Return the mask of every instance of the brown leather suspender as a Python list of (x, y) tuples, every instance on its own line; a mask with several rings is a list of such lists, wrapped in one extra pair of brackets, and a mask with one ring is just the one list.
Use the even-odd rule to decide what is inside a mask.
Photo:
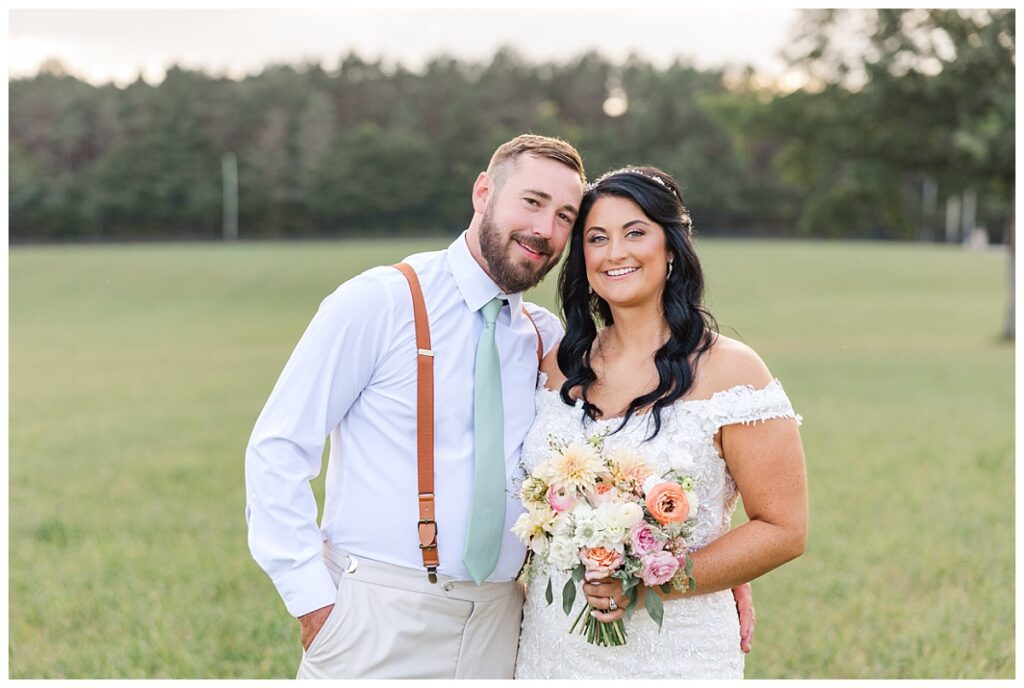
[(436, 573), (439, 562), (437, 547), (437, 527), (435, 519), (434, 482), (434, 451), (433, 384), (433, 352), (431, 348), (428, 318), (420, 284), (415, 272), (407, 263), (393, 265), (407, 278), (412, 296), (417, 354), (417, 414), (418, 520), (418, 532), (423, 563), (431, 583), (436, 583)]
[[(418, 277), (412, 267), (404, 263), (393, 264), (407, 279), (412, 297), (417, 353), (417, 456), (419, 516), (417, 526), (423, 563), (431, 583), (437, 583), (436, 571), (439, 565), (434, 487), (434, 434), (433, 353), (431, 346), (428, 317)], [(538, 370), (543, 357), (543, 344), (539, 330), (524, 305), (522, 310), (533, 326), (537, 334)]]
[(522, 312), (528, 319), (536, 332), (537, 338), (537, 348), (538, 372), (539, 374), (543, 358), (543, 346), (542, 337), (538, 328), (535, 322), (524, 305), (522, 307)]

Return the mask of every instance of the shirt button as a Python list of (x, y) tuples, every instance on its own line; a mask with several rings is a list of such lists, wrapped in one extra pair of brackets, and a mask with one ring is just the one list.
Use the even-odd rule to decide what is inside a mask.
[(442, 589), (446, 592), (450, 592), (453, 590), (454, 586), (454, 582), (450, 581), (447, 582), (446, 582), (442, 585)]

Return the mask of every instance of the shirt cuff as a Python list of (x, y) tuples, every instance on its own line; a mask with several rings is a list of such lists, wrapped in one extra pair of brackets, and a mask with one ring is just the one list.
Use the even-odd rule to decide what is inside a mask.
[(329, 571), (323, 561), (322, 557), (318, 556), (303, 565), (274, 580), (274, 584), (283, 600), (288, 611), (293, 616), (298, 617), (321, 608), (335, 603), (337, 596), (337, 588)]

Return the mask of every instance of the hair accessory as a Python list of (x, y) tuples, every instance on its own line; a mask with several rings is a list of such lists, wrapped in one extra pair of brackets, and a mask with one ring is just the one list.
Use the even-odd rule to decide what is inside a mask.
[(592, 183), (588, 185), (588, 190), (592, 190), (608, 178), (615, 175), (626, 173), (636, 174), (647, 178), (657, 183), (672, 194), (681, 201), (673, 188), (661, 177), (647, 172), (637, 168), (627, 167), (607, 172)]

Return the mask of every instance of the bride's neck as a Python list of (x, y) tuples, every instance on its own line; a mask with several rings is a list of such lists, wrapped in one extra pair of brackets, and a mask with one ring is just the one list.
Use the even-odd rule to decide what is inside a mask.
[(614, 352), (629, 355), (650, 356), (664, 345), (670, 334), (670, 329), (658, 304), (658, 309), (612, 309), (613, 323), (603, 330), (601, 338), (601, 346), (609, 353)]

